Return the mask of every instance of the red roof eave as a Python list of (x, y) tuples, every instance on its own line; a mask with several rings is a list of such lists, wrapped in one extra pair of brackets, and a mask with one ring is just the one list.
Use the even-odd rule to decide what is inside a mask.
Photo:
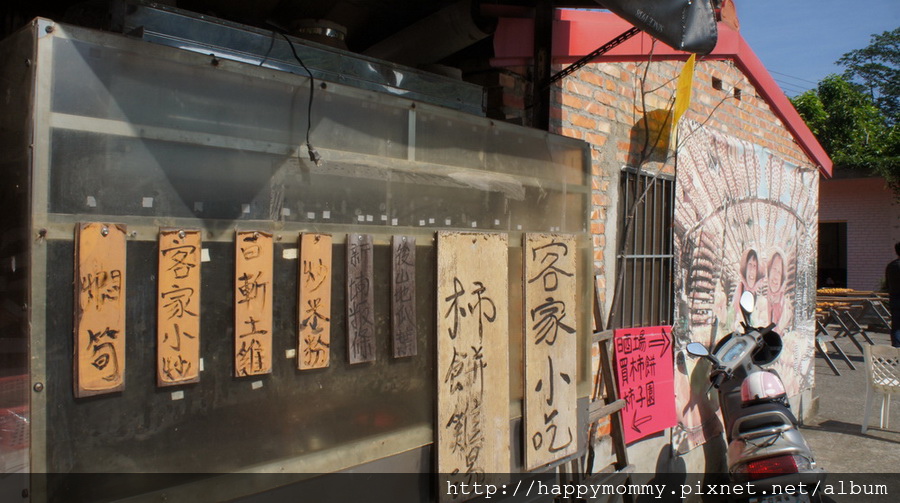
[[(715, 50), (701, 59), (733, 60), (792, 135), (800, 147), (825, 177), (831, 177), (833, 163), (769, 72), (738, 31), (723, 23), (718, 23), (719, 38)], [(629, 29), (631, 25), (614, 14), (607, 12), (579, 10), (558, 10), (553, 29), (553, 62), (559, 64), (569, 64)], [(501, 18), (494, 36), (495, 57), (491, 62), (493, 66), (502, 67), (528, 65), (533, 57), (533, 20), (520, 18)], [(645, 61), (653, 47), (653, 59), (664, 60), (686, 60), (690, 53), (676, 50), (662, 43), (653, 44), (652, 38), (645, 34), (641, 33), (596, 59), (597, 62)]]

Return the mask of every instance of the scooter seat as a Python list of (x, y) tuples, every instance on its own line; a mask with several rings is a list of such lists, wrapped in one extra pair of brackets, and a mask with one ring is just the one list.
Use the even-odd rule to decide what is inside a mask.
[(752, 405), (742, 409), (739, 415), (734, 421), (731, 432), (731, 438), (734, 439), (748, 434), (754, 431), (763, 430), (780, 426), (796, 427), (798, 423), (797, 419), (788, 408), (781, 404), (771, 402)]

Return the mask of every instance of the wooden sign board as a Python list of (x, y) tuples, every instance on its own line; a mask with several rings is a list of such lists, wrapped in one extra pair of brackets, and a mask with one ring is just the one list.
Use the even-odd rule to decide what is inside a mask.
[(201, 232), (197, 230), (163, 229), (159, 235), (157, 321), (157, 386), (168, 386), (199, 382), (200, 338)]
[(391, 292), (392, 320), (392, 351), (394, 359), (413, 356), (417, 355), (416, 285), (416, 238), (411, 236), (392, 236), (392, 273)]
[(526, 234), (523, 239), (524, 311), (524, 424), (525, 468), (530, 471), (571, 455), (577, 451), (577, 398), (576, 381), (577, 367), (576, 244), (573, 236), (542, 234)]
[(273, 349), (272, 338), (273, 316), (273, 243), (271, 234), (257, 231), (237, 231), (236, 236), (235, 300), (235, 375), (239, 377), (268, 374), (271, 370)]
[(74, 366), (74, 394), (78, 398), (124, 390), (125, 379), (126, 263), (126, 229), (124, 225), (101, 223), (83, 223), (76, 226), (75, 247), (75, 259)]
[(331, 297), (332, 265), (332, 236), (328, 234), (303, 233), (300, 237), (299, 302), (298, 310), (299, 316), (299, 331), (297, 361), (298, 369), (303, 370), (329, 367), (330, 357)]
[(374, 299), (373, 270), (373, 241), (371, 235), (359, 234), (348, 234), (347, 243), (347, 309), (349, 362), (353, 364), (372, 361), (376, 360), (375, 345)]
[(508, 299), (508, 237), (504, 234), (453, 232), (438, 232), (437, 245), (438, 278), (437, 289), (437, 396), (438, 410), (436, 444), (438, 472), (444, 474), (463, 474), (510, 473)]

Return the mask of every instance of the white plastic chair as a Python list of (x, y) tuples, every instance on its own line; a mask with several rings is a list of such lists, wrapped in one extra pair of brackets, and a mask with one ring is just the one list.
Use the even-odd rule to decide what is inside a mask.
[(880, 428), (885, 429), (889, 427), (890, 398), (892, 393), (900, 393), (900, 349), (885, 345), (865, 345), (864, 354), (867, 371), (867, 377), (868, 383), (866, 395), (866, 406), (862, 428), (862, 434), (867, 432), (873, 400), (875, 393), (882, 393), (882, 407), (880, 421)]

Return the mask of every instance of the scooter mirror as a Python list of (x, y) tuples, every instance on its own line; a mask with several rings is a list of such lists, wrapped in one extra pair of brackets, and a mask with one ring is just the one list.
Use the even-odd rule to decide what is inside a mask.
[(702, 343), (693, 342), (688, 344), (686, 348), (689, 354), (693, 356), (700, 357), (705, 357), (710, 355), (707, 349)]
[(742, 310), (747, 313), (753, 313), (755, 306), (755, 297), (750, 291), (746, 291), (742, 293), (740, 300), (740, 305)]

